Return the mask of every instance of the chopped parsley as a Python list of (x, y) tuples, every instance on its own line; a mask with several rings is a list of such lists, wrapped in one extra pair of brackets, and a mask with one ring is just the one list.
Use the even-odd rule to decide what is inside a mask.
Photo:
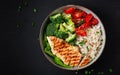
[(17, 10), (19, 13), (22, 9), (22, 6), (18, 6)]
[(100, 72), (96, 73), (99, 75), (102, 73)]
[(35, 26), (35, 22), (32, 21), (32, 27), (34, 27)]
[(85, 44), (85, 41), (83, 40), (79, 43), (81, 47), (82, 46)]
[(99, 72), (96, 74), (101, 75), (105, 74), (103, 73), (105, 72)]
[(90, 47), (86, 46), (87, 50), (89, 50), (89, 48)]
[(100, 40), (103, 41), (103, 39)]
[(75, 74), (78, 74), (78, 71), (76, 71)]
[(103, 73), (105, 72), (101, 72), (101, 75), (105, 74)]
[(28, 2), (26, 0), (24, 3), (24, 6), (28, 6)]
[(110, 73), (114, 71), (110, 68), (108, 71), (109, 71)]
[(88, 74), (91, 74), (91, 71), (89, 71)]
[(90, 71), (93, 72), (95, 70), (93, 69)]
[(87, 32), (90, 32), (89, 28), (88, 30), (87, 28)]
[(35, 9), (34, 7), (33, 12), (36, 13), (37, 11), (36, 7)]
[(85, 75), (89, 74), (88, 73), (87, 69), (86, 71), (85, 69)]
[(96, 34), (99, 34), (101, 32), (97, 31)]

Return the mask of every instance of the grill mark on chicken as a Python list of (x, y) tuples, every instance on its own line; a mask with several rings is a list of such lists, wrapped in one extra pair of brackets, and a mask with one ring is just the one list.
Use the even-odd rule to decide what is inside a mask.
[(63, 40), (55, 37), (56, 36), (50, 36), (48, 37), (47, 37), (49, 44), (50, 44), (52, 53), (58, 57), (64, 62), (62, 63), (72, 66), (78, 66), (79, 63), (81, 59), (81, 53), (79, 52), (79, 48), (76, 46), (72, 46), (68, 44)]
[(85, 56), (80, 63), (79, 66), (82, 67), (89, 63), (91, 60), (92, 59), (88, 56)]

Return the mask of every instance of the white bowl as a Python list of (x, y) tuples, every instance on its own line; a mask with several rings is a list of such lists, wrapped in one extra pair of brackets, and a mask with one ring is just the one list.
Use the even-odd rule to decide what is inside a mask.
[[(76, 5), (65, 5), (67, 6), (63, 6), (55, 10), (48, 15), (43, 22), (40, 30), (40, 36), (39, 34), (40, 38), (40, 43), (41, 49), (46, 58), (54, 65), (60, 68), (67, 70), (79, 70), (87, 67), (91, 65), (99, 58), (103, 51), (105, 46), (106, 39), (106, 35), (105, 30), (103, 24), (99, 18), (94, 12), (89, 9), (82, 6)], [(74, 8), (80, 9), (88, 13), (92, 13), (93, 16), (98, 19), (99, 23), (101, 27), (102, 33), (102, 39), (103, 39), (101, 47), (98, 53), (95, 58), (96, 59), (94, 59), (86, 65), (82, 67), (69, 68), (65, 68), (55, 64), (48, 55), (44, 52), (43, 44), (42, 40), (43, 42), (43, 33), (46, 26), (46, 22), (47, 22), (49, 16), (56, 13), (63, 12), (64, 9), (69, 7), (76, 7)]]

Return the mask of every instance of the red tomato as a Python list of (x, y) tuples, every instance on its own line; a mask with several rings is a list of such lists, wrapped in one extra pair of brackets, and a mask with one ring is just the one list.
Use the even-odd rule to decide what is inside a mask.
[(77, 35), (86, 36), (86, 31), (81, 29), (79, 30), (77, 30), (76, 33)]
[(75, 28), (75, 31), (78, 31), (79, 29), (80, 28)]
[(81, 29), (85, 29), (85, 24), (87, 23), (83, 23), (82, 25), (77, 28)]
[(71, 7), (70, 7), (66, 9), (65, 8), (64, 13), (69, 14), (73, 13), (75, 10), (75, 8)]
[(77, 11), (73, 13), (72, 14), (72, 18), (77, 19), (83, 16), (82, 15), (82, 14), (79, 10), (77, 13)]
[(77, 28), (82, 29), (86, 29), (91, 25), (89, 21), (88, 23), (84, 23), (80, 26)]
[(80, 23), (82, 19), (81, 18), (75, 19), (73, 17), (72, 21), (76, 24), (79, 24)]
[(91, 24), (92, 23), (88, 22), (85, 24), (85, 28), (88, 28)]
[(93, 14), (87, 14), (86, 18), (85, 16), (85, 21), (88, 22), (90, 22), (93, 16), (91, 15)]
[(87, 15), (87, 13), (83, 11), (82, 12), (82, 16), (84, 19)]
[(93, 25), (94, 25), (98, 24), (98, 20), (96, 18), (92, 18), (91, 23)]

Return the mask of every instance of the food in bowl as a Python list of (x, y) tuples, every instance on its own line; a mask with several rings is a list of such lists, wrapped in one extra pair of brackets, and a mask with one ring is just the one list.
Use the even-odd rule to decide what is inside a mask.
[(84, 11), (84, 10), (77, 7), (71, 6), (65, 7), (62, 11), (49, 15), (47, 19), (47, 23), (45, 23), (46, 27), (44, 28), (43, 37), (43, 43), (42, 41), (44, 51), (47, 56), (49, 56), (52, 62), (53, 62), (57, 65), (64, 68), (74, 68), (79, 69), (86, 66), (87, 65), (92, 62), (96, 60), (95, 59), (99, 54), (102, 47), (105, 34), (104, 33), (102, 29), (104, 28), (102, 27), (101, 29), (102, 24), (100, 21), (93, 13)]

